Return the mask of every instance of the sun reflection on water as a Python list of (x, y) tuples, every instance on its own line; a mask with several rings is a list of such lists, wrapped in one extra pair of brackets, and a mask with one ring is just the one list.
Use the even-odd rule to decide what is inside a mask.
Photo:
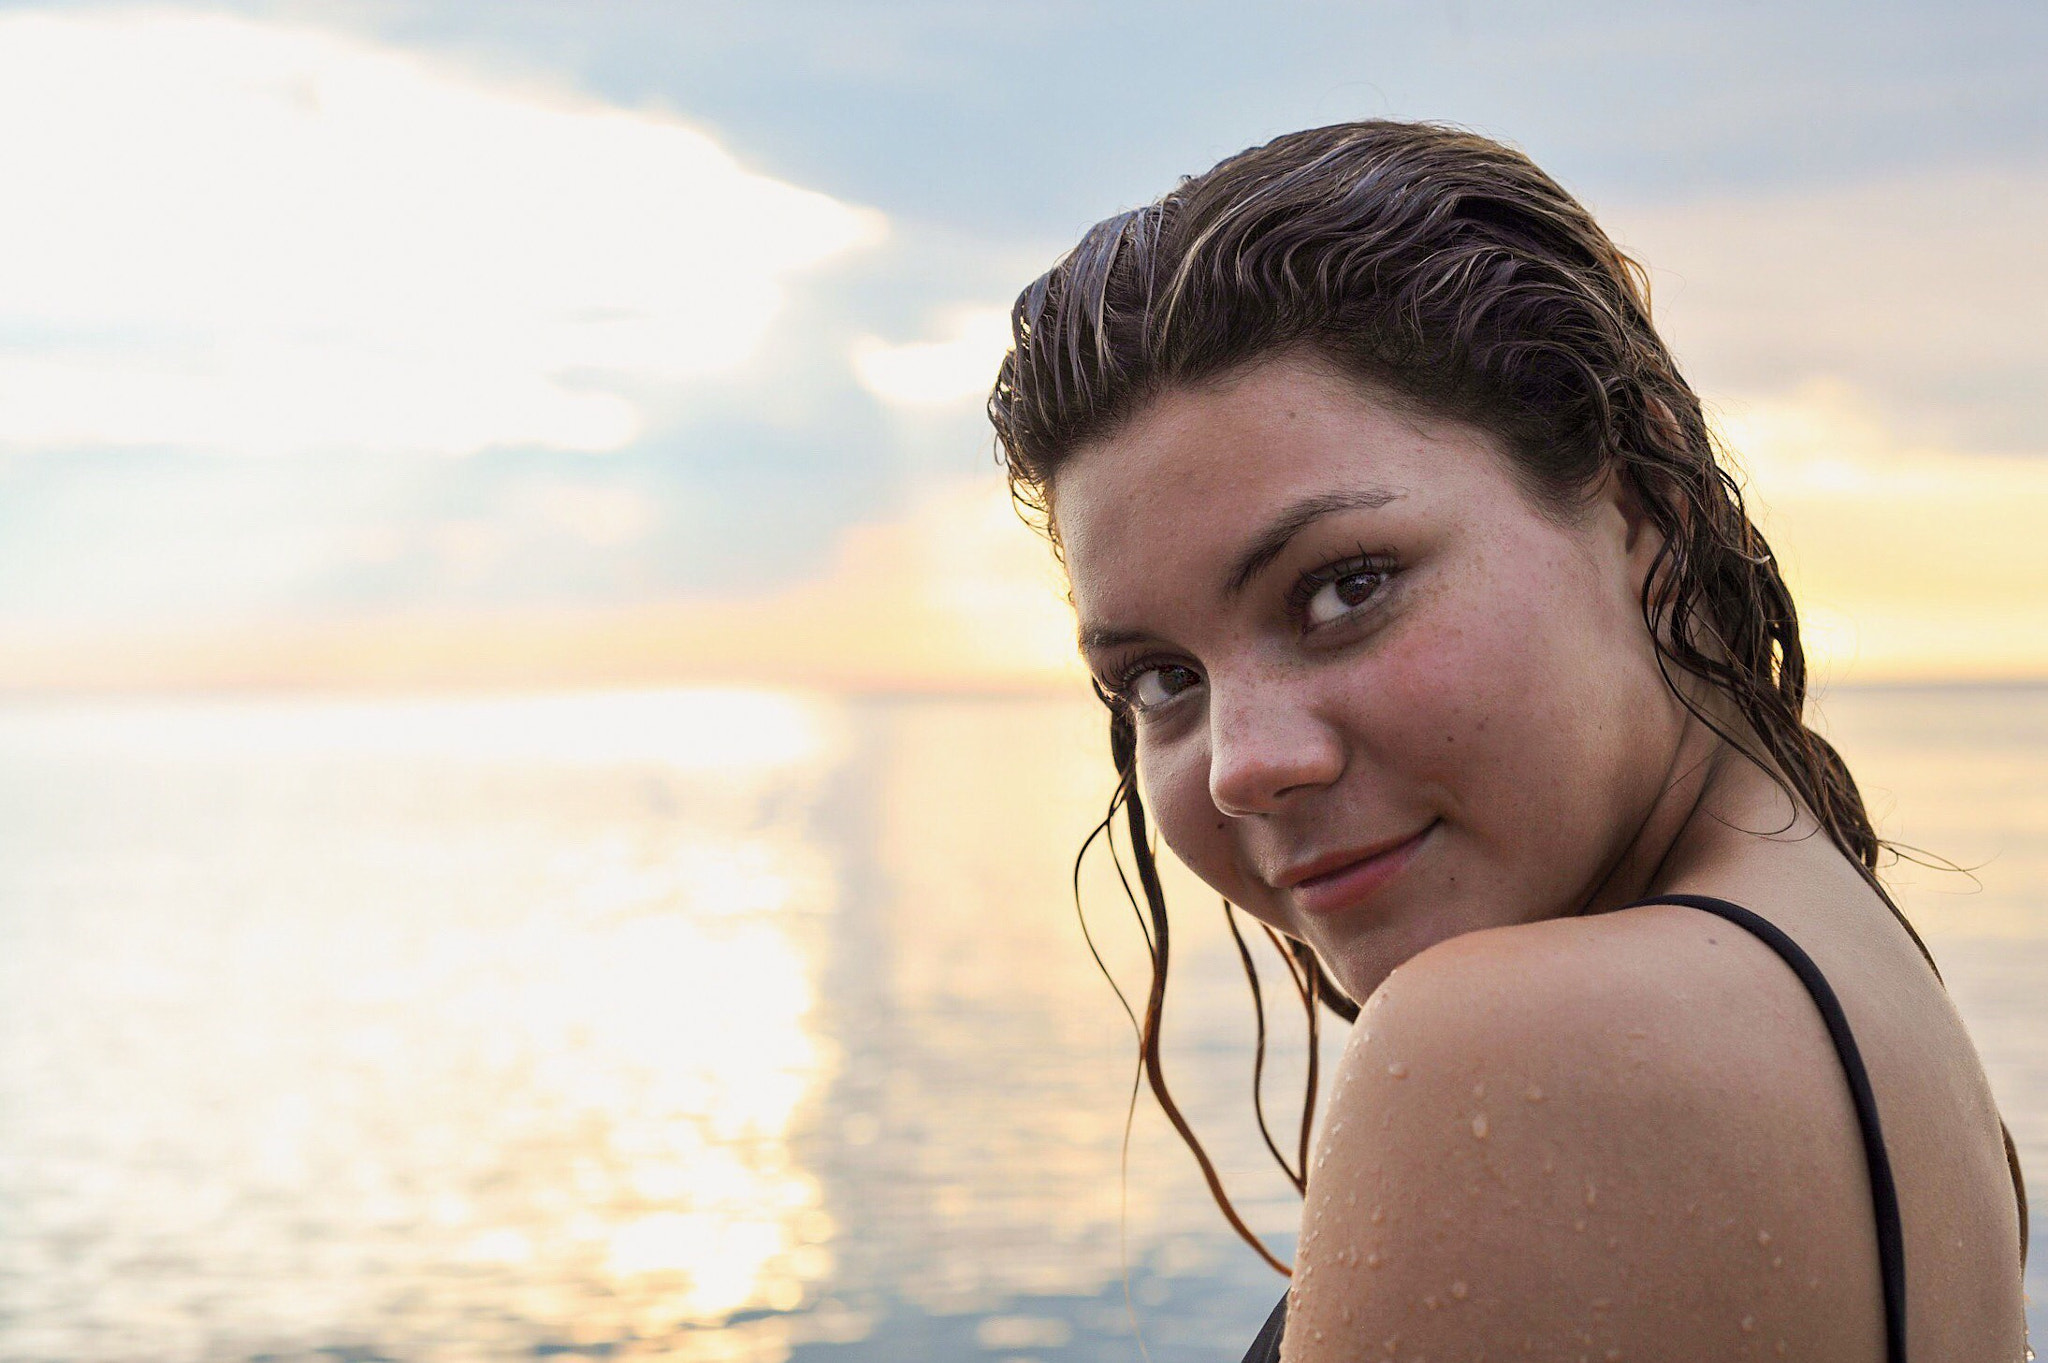
[[(150, 1325), (152, 1358), (201, 1358), (369, 1343), (417, 1357), (482, 1356), (600, 1343), (615, 1357), (654, 1351), (741, 1312), (795, 1310), (832, 1271), (835, 1222), (790, 1142), (794, 1121), (832, 1075), (838, 1051), (815, 1027), (823, 928), (835, 906), (835, 872), (804, 820), (840, 752), (835, 706), (791, 695), (674, 693), (475, 702), (188, 704), (0, 715), (9, 824), (30, 836), (0, 861), (0, 1068), (0, 1249), (11, 1269), (0, 1289), (0, 1356), (123, 1357), (122, 1331)], [(124, 1275), (130, 1307), (72, 1313), (62, 1301), (105, 1300), (116, 1264), (162, 1266)], [(783, 1356), (774, 1331), (737, 1332), (725, 1352), (736, 1358)]]
[[(1141, 1103), (1126, 1182), (1117, 1173), (1132, 1041), (1071, 920), (1067, 861), (1109, 789), (1099, 710), (1027, 700), (838, 701), (786, 694), (680, 692), (466, 701), (182, 702), (0, 714), (0, 1359), (474, 1358), (556, 1353), (757, 1363), (973, 1356), (1130, 1357), (1123, 1272), (1156, 1357), (1236, 1358), (1279, 1284), (1230, 1239), (1166, 1122)], [(2038, 1061), (2048, 893), (2048, 691), (2006, 694), (1843, 693), (1825, 711), (1889, 833), (1981, 866), (1981, 885), (1921, 872), (1901, 892), (1933, 942), (2031, 1166), (2048, 1150), (2048, 1075)], [(1250, 1005), (1214, 899), (1168, 865), (1176, 953), (1166, 1027), (1173, 1086), (1251, 1222), (1283, 1247), (1300, 1205), (1270, 1167), (1249, 1115)], [(1142, 944), (1105, 861), (1083, 875), (1099, 943), (1127, 987), (1143, 982)], [(1276, 1118), (1299, 1071), (1293, 1019), (1279, 1017), (1267, 1078)]]

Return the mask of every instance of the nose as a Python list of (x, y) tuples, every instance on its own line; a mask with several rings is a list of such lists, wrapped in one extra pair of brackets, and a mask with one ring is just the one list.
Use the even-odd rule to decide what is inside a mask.
[(1225, 683), (1211, 677), (1209, 698), (1209, 788), (1216, 810), (1232, 817), (1274, 813), (1298, 795), (1333, 784), (1345, 768), (1345, 748), (1340, 734), (1285, 684)]

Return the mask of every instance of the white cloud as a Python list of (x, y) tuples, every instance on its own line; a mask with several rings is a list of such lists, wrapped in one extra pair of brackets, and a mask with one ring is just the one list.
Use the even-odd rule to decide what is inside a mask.
[(558, 582), (571, 581), (575, 570), (602, 561), (590, 551), (625, 549), (645, 539), (657, 525), (660, 507), (656, 499), (644, 490), (629, 485), (587, 486), (563, 478), (539, 477), (518, 484), (485, 514), (440, 520), (421, 527), (417, 533), (436, 559), (459, 579), (473, 581), (523, 565), (531, 569), (537, 561), (553, 566)]
[(640, 541), (655, 527), (658, 509), (654, 497), (631, 486), (586, 487), (563, 481), (528, 488), (517, 504), (522, 514), (557, 532), (594, 547), (619, 547)]
[(11, 208), (0, 220), (0, 447), (157, 443), (234, 452), (391, 451), (465, 452), (505, 442), (602, 451), (633, 439), (641, 417), (634, 395), (732, 369), (760, 345), (793, 273), (882, 234), (881, 216), (744, 170), (713, 139), (667, 115), (606, 107), (554, 90), (496, 80), (320, 31), (165, 11), (76, 15), (31, 12), (0, 17), (0, 178)]
[(1009, 309), (998, 307), (957, 308), (946, 320), (941, 340), (893, 344), (873, 335), (857, 338), (853, 351), (854, 370), (864, 387), (888, 404), (905, 407), (938, 407), (985, 399), (1011, 339)]

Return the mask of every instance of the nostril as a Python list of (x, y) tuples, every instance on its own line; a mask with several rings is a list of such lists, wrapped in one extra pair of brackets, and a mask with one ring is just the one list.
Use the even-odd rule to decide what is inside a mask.
[(1222, 813), (1243, 816), (1269, 813), (1305, 793), (1324, 788), (1337, 780), (1345, 767), (1342, 741), (1329, 727), (1306, 715), (1268, 711), (1255, 722), (1244, 716), (1212, 725), (1209, 786), (1213, 803)]

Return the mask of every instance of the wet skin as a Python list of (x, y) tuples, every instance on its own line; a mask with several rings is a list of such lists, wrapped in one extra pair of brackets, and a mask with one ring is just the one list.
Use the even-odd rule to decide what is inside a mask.
[[(1408, 411), (1307, 357), (1281, 357), (1202, 388), (1167, 392), (1061, 469), (1052, 499), (1091, 671), (1136, 712), (1139, 775), (1164, 840), (1196, 874), (1239, 906), (1313, 946), (1364, 1011), (1339, 1068), (1312, 1170), (1284, 1356), (1296, 1363), (1375, 1357), (1869, 1360), (1882, 1354), (1867, 1178), (1847, 1089), (1818, 1015), (1788, 970), (1760, 943), (1691, 909), (1623, 907), (1656, 892), (1715, 894), (1763, 912), (1814, 955), (1842, 998), (1876, 1083), (1906, 1223), (1912, 1352), (1916, 1361), (2019, 1357), (2017, 1231), (1988, 1084), (1951, 1007), (1902, 930), (1853, 866), (1767, 776), (1691, 716), (1660, 674), (1638, 601), (1658, 540), (1628, 496), (1610, 479), (1562, 516), (1529, 498), (1486, 432)], [(1724, 726), (1734, 716), (1694, 692)]]

